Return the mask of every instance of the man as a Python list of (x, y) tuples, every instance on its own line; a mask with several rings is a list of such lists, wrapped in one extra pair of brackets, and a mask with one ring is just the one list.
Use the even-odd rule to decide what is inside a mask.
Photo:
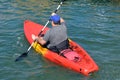
[[(40, 36), (36, 38), (37, 41), (42, 45), (48, 44), (47, 47), (49, 49), (59, 54), (60, 52), (61, 54), (61, 50), (62, 51), (69, 48), (69, 44), (67, 34), (67, 29), (65, 25), (65, 21), (62, 19), (64, 18), (62, 18), (58, 15), (54, 13), (53, 12), (50, 18), (51, 23), (52, 27), (53, 28), (49, 29), (43, 37)], [(35, 39), (35, 37), (36, 36), (32, 36), (33, 39)]]
[(69, 43), (67, 35), (67, 29), (65, 25), (65, 21), (58, 15), (54, 13), (53, 12), (50, 18), (52, 27), (52, 28), (48, 30), (44, 36), (43, 37), (39, 36), (40, 37), (34, 37), (36, 36), (32, 35), (32, 38), (37, 40), (41, 45), (46, 45), (47, 43), (47, 48), (52, 51), (53, 51), (66, 58), (69, 60), (73, 60), (74, 62), (79, 61), (80, 61), (80, 56), (75, 52), (70, 49), (69, 48)]

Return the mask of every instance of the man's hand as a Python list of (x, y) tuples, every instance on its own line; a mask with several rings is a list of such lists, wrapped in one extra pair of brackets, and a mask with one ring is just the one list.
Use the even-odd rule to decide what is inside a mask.
[(46, 44), (46, 41), (42, 38), (44, 37), (39, 37), (34, 35), (33, 33), (32, 35), (32, 39), (37, 41), (38, 42), (42, 45)]
[(38, 36), (36, 36), (33, 34), (32, 33), (32, 38), (33, 40), (37, 40), (38, 38)]

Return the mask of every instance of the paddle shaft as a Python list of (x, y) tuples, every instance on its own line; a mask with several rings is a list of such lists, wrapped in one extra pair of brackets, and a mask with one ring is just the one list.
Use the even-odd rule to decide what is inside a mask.
[[(48, 20), (47, 22), (38, 35), (39, 36), (40, 36), (46, 27), (49, 23), (51, 21)], [(55, 14), (57, 12), (63, 3), (64, 0), (62, 0), (60, 4), (59, 4), (57, 8), (54, 12)], [(36, 40), (34, 40), (29, 48), (28, 47), (27, 54), (28, 54), (33, 45)]]

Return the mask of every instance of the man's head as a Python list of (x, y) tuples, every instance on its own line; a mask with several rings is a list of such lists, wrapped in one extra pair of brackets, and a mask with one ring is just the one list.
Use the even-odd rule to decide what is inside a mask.
[(50, 20), (53, 21), (54, 24), (59, 25), (60, 25), (60, 16), (56, 14), (52, 16), (51, 15)]

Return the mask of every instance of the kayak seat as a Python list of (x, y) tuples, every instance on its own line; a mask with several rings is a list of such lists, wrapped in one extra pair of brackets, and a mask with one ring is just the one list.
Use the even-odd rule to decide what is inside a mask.
[(61, 51), (60, 55), (61, 55), (69, 60), (76, 62), (80, 61), (80, 57), (76, 52), (71, 50), (72, 49), (66, 49), (62, 51)]

